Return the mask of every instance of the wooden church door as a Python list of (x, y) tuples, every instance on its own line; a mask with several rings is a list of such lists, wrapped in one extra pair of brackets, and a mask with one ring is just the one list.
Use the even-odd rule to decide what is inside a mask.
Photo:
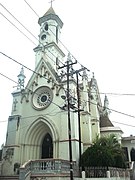
[(41, 158), (43, 159), (48, 158), (53, 158), (53, 147), (52, 138), (49, 133), (47, 133), (44, 138), (42, 145), (42, 154)]

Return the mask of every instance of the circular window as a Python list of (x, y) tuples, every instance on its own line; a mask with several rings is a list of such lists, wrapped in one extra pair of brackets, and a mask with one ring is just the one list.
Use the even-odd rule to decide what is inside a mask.
[(45, 40), (46, 38), (46, 34), (44, 34), (41, 36), (41, 40)]
[(44, 86), (39, 88), (34, 92), (32, 99), (33, 104), (34, 108), (39, 109), (43, 109), (47, 107), (51, 104), (53, 97), (53, 95), (52, 91), (49, 87)]

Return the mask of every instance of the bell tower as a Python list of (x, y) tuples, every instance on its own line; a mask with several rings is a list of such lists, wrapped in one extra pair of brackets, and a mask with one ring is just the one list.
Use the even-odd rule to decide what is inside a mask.
[(61, 32), (61, 30), (63, 26), (63, 22), (55, 12), (51, 6), (48, 10), (43, 16), (39, 18), (38, 23), (40, 26), (39, 40), (39, 44), (34, 50), (36, 53), (36, 59), (35, 66), (37, 66), (37, 65), (44, 56), (46, 56), (46, 58), (51, 65), (53, 66), (54, 70), (57, 70), (57, 66), (61, 60), (62, 61), (63, 61), (63, 57), (65, 57), (65, 55), (61, 49), (60, 46), (59, 40)]

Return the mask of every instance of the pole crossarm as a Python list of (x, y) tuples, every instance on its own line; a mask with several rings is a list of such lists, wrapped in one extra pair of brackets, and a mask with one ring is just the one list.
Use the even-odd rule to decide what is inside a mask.
[(60, 67), (57, 68), (60, 69), (73, 65), (78, 63), (76, 62), (78, 61), (76, 61), (73, 63), (67, 64)]

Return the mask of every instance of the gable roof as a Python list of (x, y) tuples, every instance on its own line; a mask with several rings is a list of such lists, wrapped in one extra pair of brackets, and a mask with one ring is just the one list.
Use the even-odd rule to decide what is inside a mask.
[(114, 126), (110, 120), (108, 116), (102, 116), (104, 115), (100, 116), (100, 125), (101, 129), (103, 127), (114, 127)]

